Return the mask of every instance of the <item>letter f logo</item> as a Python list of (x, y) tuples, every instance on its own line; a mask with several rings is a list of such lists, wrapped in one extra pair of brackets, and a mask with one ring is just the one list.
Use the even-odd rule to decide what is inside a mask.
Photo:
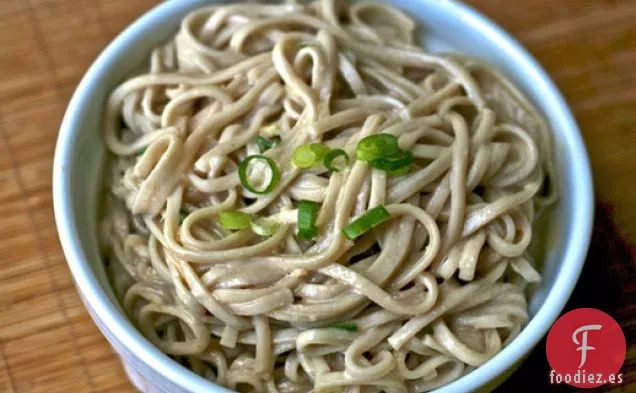
[[(572, 339), (575, 344), (580, 345), (577, 349), (577, 351), (581, 351), (581, 360), (580, 364), (578, 368), (581, 368), (585, 364), (586, 360), (586, 355), (588, 350), (595, 350), (595, 348), (587, 345), (588, 331), (591, 330), (600, 330), (602, 327), (602, 325), (585, 325), (575, 330), (572, 336)], [(581, 342), (577, 339), (577, 335), (582, 332), (582, 338)]]

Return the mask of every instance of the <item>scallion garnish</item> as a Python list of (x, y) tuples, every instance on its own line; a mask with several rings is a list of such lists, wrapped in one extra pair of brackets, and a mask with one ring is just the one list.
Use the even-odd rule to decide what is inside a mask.
[(179, 214), (180, 218), (179, 222), (182, 223), (189, 214), (189, 212), (183, 209), (180, 209)]
[(410, 164), (409, 166), (405, 166), (402, 168), (394, 170), (387, 171), (388, 175), (398, 177), (396, 176), (401, 176), (405, 175), (410, 172), (411, 167)]
[(390, 156), (383, 157), (370, 161), (371, 166), (378, 169), (390, 172), (399, 170), (410, 167), (413, 161), (413, 154), (409, 151), (400, 150), (397, 153)]
[(353, 240), (369, 231), (373, 228), (388, 220), (391, 216), (389, 212), (384, 207), (380, 205), (369, 210), (353, 221), (353, 222), (343, 229), (343, 234), (349, 239)]
[(383, 133), (368, 136), (364, 138), (358, 143), (356, 151), (356, 159), (364, 161), (369, 161), (393, 155), (399, 152), (400, 150), (397, 137), (391, 134)]
[(270, 236), (274, 234), (280, 226), (279, 223), (273, 220), (265, 218), (256, 218), (251, 220), (249, 224), (252, 231), (257, 234), (263, 236)]
[(250, 225), (251, 218), (250, 215), (242, 212), (234, 211), (227, 212), (221, 212), (219, 215), (219, 220), (220, 224), (224, 229), (231, 230), (242, 230), (248, 228)]
[(298, 205), (297, 223), (298, 229), (297, 235), (300, 240), (310, 240), (318, 234), (315, 224), (319, 207), (317, 203), (306, 200), (301, 200)]
[(330, 328), (346, 330), (352, 332), (357, 332), (358, 328), (356, 323), (352, 322), (337, 322), (330, 324), (326, 327)]
[(323, 144), (319, 143), (312, 143), (310, 144), (304, 144), (297, 147), (294, 151), (292, 159), (292, 163), (298, 168), (309, 168), (317, 164), (322, 162), (325, 157), (330, 151), (329, 147)]
[[(253, 193), (258, 194), (266, 194), (274, 190), (280, 179), (280, 173), (276, 164), (272, 159), (263, 155), (252, 155), (245, 158), (240, 164), (238, 169), (240, 182), (244, 188)], [(254, 160), (262, 160), (266, 162), (270, 169), (271, 175), (269, 184), (262, 189), (257, 189), (249, 183), (247, 173), (249, 163)]]
[(324, 159), (324, 164), (326, 168), (330, 170), (336, 172), (341, 171), (334, 165), (334, 161), (339, 157), (343, 157), (344, 161), (344, 168), (349, 164), (349, 156), (344, 150), (340, 149), (334, 149), (327, 154)]
[(272, 140), (259, 136), (256, 141), (256, 143), (260, 153), (262, 153), (275, 146), (278, 142), (277, 140)]

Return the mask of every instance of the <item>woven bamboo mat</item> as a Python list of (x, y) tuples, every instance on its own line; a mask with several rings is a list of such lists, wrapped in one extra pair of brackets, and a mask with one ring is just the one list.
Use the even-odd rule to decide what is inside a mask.
[[(110, 40), (134, 19), (157, 2), (152, 0), (0, 0), (0, 220), (0, 392), (65, 392), (133, 392), (116, 357), (85, 311), (75, 291), (59, 245), (53, 219), (51, 189), (52, 158), (60, 120), (72, 91), (91, 62)], [(492, 17), (521, 40), (540, 60), (560, 86), (571, 104), (583, 129), (592, 158), (599, 198), (605, 202), (599, 213), (594, 245), (584, 278), (570, 307), (592, 306), (609, 312), (622, 323), (630, 348), (624, 369), (628, 385), (598, 390), (616, 392), (636, 392), (636, 355), (633, 344), (636, 328), (634, 265), (629, 243), (636, 239), (636, 188), (632, 185), (636, 170), (636, 92), (636, 0), (471, 0), (473, 5)], [(540, 345), (526, 364), (500, 391), (532, 392), (561, 390), (547, 385), (547, 367), (544, 350)], [(598, 288), (598, 276), (605, 285)], [(620, 235), (613, 230), (620, 227)]]

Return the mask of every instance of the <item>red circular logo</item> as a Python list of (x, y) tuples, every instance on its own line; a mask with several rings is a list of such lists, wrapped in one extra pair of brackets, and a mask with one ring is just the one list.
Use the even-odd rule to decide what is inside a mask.
[(550, 383), (557, 384), (565, 383), (580, 388), (592, 388), (607, 384), (619, 384), (623, 382), (623, 375), (619, 373), (626, 357), (626, 343), (624, 335), (618, 323), (610, 316), (604, 312), (591, 308), (580, 308), (569, 312), (560, 317), (552, 327), (548, 335), (546, 345), (547, 358), (551, 367), (550, 378)]

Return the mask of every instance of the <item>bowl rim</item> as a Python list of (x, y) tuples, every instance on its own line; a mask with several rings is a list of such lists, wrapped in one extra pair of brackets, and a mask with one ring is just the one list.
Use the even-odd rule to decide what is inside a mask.
[[(471, 7), (456, 0), (418, 0), (422, 6), (438, 7), (448, 13), (456, 15), (466, 23), (481, 31), (503, 48), (514, 61), (531, 72), (544, 98), (557, 109), (562, 136), (577, 166), (572, 183), (578, 188), (575, 200), (575, 213), (571, 227), (577, 230), (569, 234), (572, 238), (567, 244), (559, 272), (543, 303), (516, 339), (481, 367), (445, 386), (437, 389), (436, 393), (468, 392), (487, 384), (518, 362), (539, 342), (562, 311), (577, 282), (583, 267), (591, 236), (594, 206), (592, 178), (588, 156), (580, 131), (566, 102), (550, 77), (526, 49), (493, 21)], [(148, 366), (177, 386), (192, 392), (201, 392), (216, 389), (222, 392), (226, 389), (191, 372), (164, 354), (147, 340), (121, 313), (100, 284), (85, 256), (78, 238), (73, 216), (70, 173), (67, 169), (73, 160), (77, 136), (81, 129), (78, 116), (86, 107), (94, 85), (98, 84), (103, 73), (112, 66), (123, 43), (145, 33), (148, 28), (183, 7), (189, 7), (194, 1), (185, 2), (166, 1), (152, 8), (136, 20), (114, 39), (98, 57), (83, 77), (71, 99), (63, 119), (56, 145), (53, 169), (53, 197), (55, 220), (62, 247), (76, 285), (84, 301), (118, 340)]]

